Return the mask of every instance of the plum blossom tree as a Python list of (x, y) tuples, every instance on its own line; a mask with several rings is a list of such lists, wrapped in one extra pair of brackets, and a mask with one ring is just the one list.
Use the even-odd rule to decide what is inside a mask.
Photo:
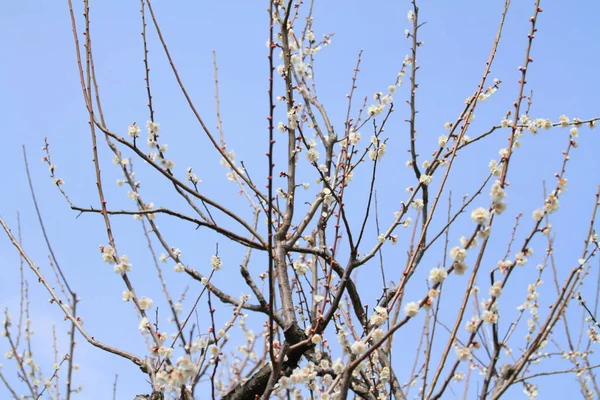
[[(5, 218), (0, 220), (6, 236), (21, 257), (21, 305), (16, 320), (6, 310), (3, 329), (8, 360), (14, 364), (14, 374), (0, 371), (9, 398), (68, 399), (84, 396), (76, 385), (78, 350), (84, 343), (132, 363), (131, 373), (143, 375), (149, 384), (137, 389), (137, 399), (347, 399), (438, 399), (462, 393), (464, 398), (496, 399), (520, 391), (534, 399), (548, 374), (577, 384), (583, 398), (600, 398), (595, 347), (599, 339), (596, 312), (598, 302), (596, 213), (600, 202), (600, 188), (593, 195), (581, 188), (599, 183), (597, 171), (567, 192), (569, 169), (580, 144), (590, 145), (598, 116), (547, 118), (533, 107), (536, 99), (527, 79), (543, 66), (532, 63), (543, 11), (539, 0), (520, 18), (528, 22), (528, 31), (510, 50), (522, 54), (524, 62), (500, 79), (493, 76), (511, 2), (507, 0), (498, 12), (498, 25), (480, 74), (450, 122), (438, 121), (420, 133), (421, 54), (427, 50), (422, 37), (426, 18), (416, 0), (408, 1), (404, 35), (409, 53), (398, 62), (385, 90), (359, 89), (361, 66), (366, 56), (361, 49), (352, 65), (335, 64), (335, 73), (348, 73), (349, 90), (342, 106), (327, 101), (326, 78), (319, 75), (319, 57), (328, 51), (334, 34), (318, 32), (328, 19), (316, 12), (315, 1), (270, 0), (263, 23), (267, 34), (262, 92), (253, 94), (263, 105), (265, 124), (227, 135), (222, 120), (218, 56), (213, 52), (214, 110), (198, 106), (151, 0), (140, 0), (141, 48), (147, 123), (113, 124), (102, 90), (100, 59), (88, 0), (79, 5), (69, 4), (77, 69), (88, 125), (91, 162), (96, 193), (89, 206), (61, 177), (57, 165), (69, 163), (52, 156), (50, 139), (43, 144), (43, 157), (54, 185), (72, 211), (97, 221), (85, 229), (102, 231), (104, 238), (94, 259), (110, 266), (117, 278), (107, 290), (120, 297), (140, 333), (119, 346), (105, 342), (83, 322), (103, 315), (80, 315), (78, 305), (88, 297), (70, 282), (79, 271), (64, 265), (53, 249), (30, 176), (29, 183), (50, 256), (49, 261), (36, 260)], [(33, 276), (70, 325), (66, 352), (55, 347), (55, 363), (50, 373), (38, 365), (32, 351), (27, 276)], [(159, 124), (154, 84), (165, 78), (153, 72), (149, 49), (155, 45), (171, 71), (163, 71), (184, 98), (203, 140), (177, 140), (167, 124)], [(563, 212), (583, 223), (566, 235), (578, 237), (578, 247), (555, 245), (561, 234), (551, 227)], [(546, 140), (561, 141), (543, 161), (556, 170), (554, 177), (538, 174), (536, 152)], [(198, 158), (220, 162), (226, 177), (207, 168)], [(136, 234), (146, 246), (142, 252), (130, 244)], [(491, 148), (495, 157), (482, 163), (481, 155)], [(177, 146), (193, 149), (193, 156), (177, 150)], [(147, 279), (159, 282), (148, 293)], [(142, 351), (127, 342), (143, 342)], [(114, 380), (113, 397), (118, 395), (118, 380)], [(572, 206), (564, 212), (563, 201)]]

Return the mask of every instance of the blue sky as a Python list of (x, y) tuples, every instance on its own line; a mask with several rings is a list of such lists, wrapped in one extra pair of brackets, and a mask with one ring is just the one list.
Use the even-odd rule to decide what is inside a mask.
[[(101, 219), (71, 211), (48, 177), (47, 167), (40, 161), (45, 136), (50, 140), (53, 161), (73, 201), (82, 206), (97, 205), (87, 118), (79, 85), (67, 3), (39, 1), (3, 2), (0, 6), (0, 49), (4, 55), (0, 68), (0, 110), (4, 156), (2, 160), (4, 195), (0, 197), (0, 213), (16, 231), (16, 213), (20, 211), (24, 246), (49, 276), (46, 251), (26, 183), (21, 146), (27, 147), (33, 179), (45, 222), (56, 251), (72, 285), (82, 298), (80, 313), (88, 330), (100, 340), (144, 355), (145, 344), (138, 332), (134, 309), (121, 301), (122, 283), (98, 255), (98, 245), (107, 243)], [(267, 134), (267, 2), (233, 1), (226, 2), (156, 1), (154, 7), (176, 63), (196, 105), (211, 128), (215, 126), (211, 51), (217, 50), (221, 98), (221, 111), (228, 148), (245, 161), (254, 178), (263, 180)], [(434, 149), (445, 122), (453, 120), (479, 81), (496, 29), (503, 1), (464, 1), (460, 2), (422, 2), (421, 9), (423, 47), (419, 56), (418, 128), (424, 157)], [(321, 102), (326, 106), (338, 131), (342, 132), (350, 80), (359, 50), (364, 49), (356, 99), (385, 90), (394, 80), (410, 44), (403, 36), (409, 2), (385, 1), (371, 2), (331, 0), (315, 2), (315, 34), (336, 33), (330, 45), (318, 55), (314, 71)], [(597, 78), (600, 2), (579, 0), (571, 2), (543, 1), (526, 90), (535, 91), (531, 115), (556, 120), (561, 114), (585, 119), (600, 116), (600, 83)], [(135, 121), (142, 126), (148, 118), (144, 85), (138, 2), (105, 1), (92, 4), (92, 30), (95, 59), (105, 113), (111, 130), (125, 134), (128, 125)], [(151, 75), (157, 119), (182, 177), (187, 166), (193, 166), (210, 196), (249, 216), (249, 212), (219, 163), (179, 91), (152, 28), (149, 36)], [(560, 165), (568, 132), (557, 129), (526, 137), (511, 164), (509, 208), (499, 225), (498, 247), (490, 250), (490, 266), (505, 250), (514, 215), (522, 211), (529, 225), (531, 211), (543, 203), (541, 181), (551, 182)], [(569, 164), (569, 188), (559, 214), (551, 221), (557, 232), (556, 257), (569, 269), (578, 258), (600, 172), (598, 131), (581, 130), (580, 145)], [(491, 75), (504, 81), (499, 92), (478, 108), (470, 136), (499, 123), (515, 99), (533, 2), (514, 1)], [(74, 383), (85, 387), (81, 398), (108, 398), (115, 372), (121, 375), (117, 398), (127, 399), (148, 389), (143, 377), (131, 364), (93, 349), (80, 338), (77, 353), (80, 368)], [(406, 162), (408, 108), (404, 103), (409, 91), (405, 84), (396, 94), (395, 111), (386, 132), (390, 148), (380, 170), (380, 214), (390, 216), (404, 197), (404, 188), (412, 184)], [(159, 223), (174, 246), (182, 249), (200, 270), (209, 268), (208, 261), (218, 242), (226, 265), (234, 270), (243, 255), (238, 248), (181, 222), (160, 218)], [(113, 218), (119, 247), (133, 259), (132, 278), (141, 292), (159, 299), (159, 289), (140, 228), (130, 217)], [(507, 136), (501, 133), (471, 150), (458, 164), (450, 182), (457, 205), (463, 193), (472, 193)], [(51, 369), (51, 323), (66, 331), (59, 311), (52, 305), (42, 287), (28, 273), (39, 362), (46, 372)], [(0, 282), (0, 305), (16, 315), (18, 308), (18, 256), (4, 237), (0, 241), (0, 260), (5, 277)], [(146, 199), (158, 205), (182, 207), (181, 200), (169, 194), (169, 187), (139, 161), (135, 163)], [(133, 204), (114, 182), (120, 177), (106, 145), (99, 150), (111, 206), (128, 209)], [(188, 302), (200, 292), (198, 286), (178, 274), (167, 277), (175, 296), (189, 284)], [(547, 379), (540, 382), (540, 395), (577, 393), (572, 380), (560, 386)], [(216, 276), (216, 283), (230, 285), (235, 296), (245, 289), (229, 272)], [(365, 200), (364, 177), (359, 175), (353, 188), (358, 211)], [(403, 257), (406, 247), (383, 250), (389, 258)], [(359, 270), (358, 281), (367, 288), (372, 285), (369, 274)], [(468, 230), (459, 227), (453, 232), (454, 242)], [(229, 306), (217, 317), (223, 321), (230, 317)], [(537, 257), (544, 253), (542, 240), (535, 245)], [(404, 333), (400, 340), (414, 340), (414, 334)], [(422, 293), (423, 285), (415, 286), (413, 296)], [(440, 262), (439, 252), (426, 262)], [(391, 265), (390, 279), (398, 280)], [(378, 292), (368, 300), (374, 305)]]

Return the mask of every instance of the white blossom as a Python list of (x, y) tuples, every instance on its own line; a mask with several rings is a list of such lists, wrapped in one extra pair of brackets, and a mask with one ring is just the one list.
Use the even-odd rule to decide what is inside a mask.
[(319, 154), (317, 150), (313, 147), (311, 147), (307, 152), (306, 156), (309, 161), (313, 163), (317, 163), (319, 159)]
[(152, 121), (147, 121), (147, 127), (149, 136), (150, 135), (156, 135), (158, 132), (160, 128), (160, 125)]
[(478, 317), (474, 316), (466, 323), (465, 328), (468, 333), (473, 333), (475, 332), (480, 321)]
[(423, 200), (421, 199), (415, 199), (412, 204), (412, 208), (419, 210), (423, 208), (424, 204)]
[(457, 262), (463, 262), (467, 255), (467, 251), (464, 249), (458, 246), (455, 247), (450, 250), (450, 255), (453, 260)]
[(485, 323), (492, 324), (496, 323), (498, 320), (498, 314), (492, 311), (488, 310), (483, 313), (482, 318)]
[(106, 246), (102, 248), (102, 257), (104, 262), (111, 264), (115, 264), (116, 262), (116, 257), (114, 248), (111, 246)]
[(454, 265), (454, 273), (457, 275), (462, 276), (467, 269), (468, 267), (466, 263), (462, 262), (455, 262)]
[(501, 295), (502, 291), (502, 283), (501, 281), (497, 281), (490, 287), (489, 292), (490, 296), (497, 297), (498, 297)]
[(443, 268), (434, 268), (430, 270), (429, 277), (429, 281), (430, 281), (435, 284), (440, 283), (447, 277), (447, 271)]
[(457, 355), (460, 361), (465, 361), (469, 359), (471, 355), (471, 352), (469, 348), (461, 346), (455, 346), (455, 352)]
[(139, 137), (140, 129), (137, 125), (133, 124), (128, 127), (128, 135), (135, 138)]
[(216, 271), (220, 270), (222, 266), (222, 262), (220, 256), (216, 255), (212, 255), (214, 256), (211, 256), (211, 265), (212, 269)]
[(147, 310), (151, 308), (153, 304), (153, 300), (145, 296), (142, 296), (138, 301), (139, 306), (141, 310)]
[(374, 308), (374, 313), (371, 315), (370, 320), (371, 325), (375, 326), (379, 326), (383, 324), (388, 318), (388, 313), (386, 308), (384, 307), (378, 306)]
[(132, 264), (128, 262), (128, 258), (125, 254), (120, 257), (120, 262), (114, 266), (114, 271), (122, 275), (126, 273), (131, 271), (132, 267)]
[(472, 220), (479, 225), (483, 225), (486, 224), (489, 218), (489, 211), (481, 207), (472, 211), (471, 216)]
[(146, 332), (147, 329), (149, 325), (149, 322), (147, 317), (144, 317), (140, 320), (138, 328), (142, 333)]
[(365, 342), (361, 340), (358, 340), (352, 344), (351, 349), (352, 353), (356, 355), (360, 355), (361, 354), (366, 350), (367, 346)]
[(425, 174), (421, 174), (421, 175), (419, 178), (419, 182), (423, 184), (423, 185), (427, 185), (431, 182), (432, 178), (430, 175)]
[(132, 300), (133, 298), (133, 292), (130, 292), (132, 291), (125, 289), (122, 293), (122, 300), (127, 302)]
[(406, 304), (404, 308), (404, 312), (407, 316), (412, 317), (416, 316), (419, 310), (419, 307), (417, 303), (415, 302), (410, 302)]
[(174, 267), (174, 272), (183, 272), (185, 269), (184, 265), (181, 263), (177, 263)]

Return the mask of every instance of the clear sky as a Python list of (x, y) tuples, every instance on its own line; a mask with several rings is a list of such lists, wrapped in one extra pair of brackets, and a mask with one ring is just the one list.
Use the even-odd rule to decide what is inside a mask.
[[(32, 176), (48, 232), (71, 285), (81, 297), (80, 313), (89, 332), (101, 341), (143, 355), (145, 350), (132, 306), (121, 301), (122, 282), (101, 259), (97, 247), (107, 242), (101, 219), (91, 215), (76, 216), (52, 184), (46, 165), (40, 162), (45, 136), (50, 142), (53, 160), (72, 200), (80, 206), (98, 206), (87, 117), (80, 88), (67, 1), (0, 1), (0, 110), (3, 156), (0, 160), (3, 180), (0, 213), (16, 232), (19, 211), (24, 246), (49, 277), (47, 254), (27, 186), (21, 147), (27, 148)], [(268, 20), (267, 1), (155, 1), (153, 6), (179, 70), (196, 105), (211, 128), (215, 126), (212, 51), (217, 50), (222, 116), (228, 146), (263, 185), (266, 145)], [(423, 22), (419, 62), (418, 127), (424, 160), (434, 148), (446, 122), (454, 119), (479, 81), (500, 17), (502, 1), (419, 1)], [(332, 43), (318, 55), (314, 72), (320, 100), (325, 104), (338, 131), (342, 133), (352, 73), (359, 50), (364, 49), (356, 99), (384, 90), (393, 82), (410, 45), (403, 33), (407, 26), (408, 1), (316, 0), (314, 29), (318, 36), (333, 32)], [(526, 90), (534, 90), (531, 116), (557, 120), (560, 115), (585, 119), (600, 116), (598, 68), (600, 2), (591, 0), (561, 1), (543, 1)], [(125, 135), (128, 125), (135, 121), (143, 127), (148, 118), (143, 72), (139, 3), (110, 0), (91, 3), (94, 56), (108, 127)], [(209, 195), (248, 216), (249, 212), (224, 173), (177, 86), (154, 32), (149, 28), (150, 63), (156, 115), (178, 173), (184, 176), (186, 167), (193, 166)], [(569, 190), (562, 201), (561, 212), (551, 221), (557, 232), (556, 259), (570, 269), (579, 257), (596, 187), (600, 182), (599, 131), (581, 130), (580, 143), (569, 165)], [(535, 136), (527, 135), (511, 166), (509, 209), (498, 229), (509, 233), (515, 215), (522, 211), (529, 225), (531, 212), (543, 202), (541, 181), (553, 182), (553, 174), (559, 170), (568, 131), (555, 129)], [(503, 80), (500, 91), (479, 107), (470, 133), (472, 137), (499, 123), (515, 101), (533, 2), (513, 1), (491, 76)], [(110, 397), (115, 373), (119, 373), (118, 399), (130, 399), (148, 389), (143, 377), (132, 364), (94, 349), (80, 338), (76, 356), (81, 368), (74, 377), (74, 386), (83, 385), (82, 399), (105, 399)], [(403, 86), (395, 95), (395, 111), (386, 132), (390, 148), (380, 174), (382, 215), (391, 216), (410, 181), (406, 166), (408, 139), (406, 122), (408, 86)], [(133, 279), (138, 290), (159, 300), (160, 291), (139, 225), (129, 217), (114, 218), (117, 239), (134, 264)], [(63, 333), (67, 328), (58, 309), (47, 302), (48, 295), (27, 270), (31, 293), (31, 317), (35, 329), (36, 359), (46, 372), (52, 367), (52, 323)], [(477, 146), (458, 165), (451, 183), (457, 205), (463, 193), (472, 193), (506, 139), (504, 132)], [(158, 218), (170, 241), (193, 260), (209, 260), (218, 240), (209, 233), (170, 219)], [(0, 304), (16, 317), (19, 303), (19, 258), (7, 239), (0, 233)], [(158, 205), (181, 207), (182, 201), (169, 194), (171, 188), (139, 162), (135, 163), (146, 199)], [(120, 177), (106, 145), (99, 150), (111, 207), (131, 208), (126, 191), (113, 183)], [(219, 240), (225, 264), (231, 271), (216, 276), (216, 284), (230, 284), (233, 296), (244, 290), (240, 282), (229, 282), (243, 255), (238, 248)], [(540, 380), (540, 398), (578, 393), (572, 379), (558, 386), (553, 379)], [(176, 295), (189, 284), (186, 306), (199, 292), (198, 285), (177, 274), (167, 277)], [(490, 252), (491, 267), (505, 250), (508, 239), (506, 234)], [(364, 177), (357, 176), (357, 198), (363, 199), (367, 189), (359, 189)], [(210, 269), (208, 261), (196, 261), (193, 266), (205, 272)], [(229, 306), (217, 317), (224, 322), (231, 315)], [(357, 276), (367, 288), (370, 276), (360, 272)], [(544, 243), (538, 242), (536, 255), (543, 255)], [(455, 230), (454, 241), (468, 230)], [(59, 335), (59, 346), (65, 346), (66, 336)], [(401, 256), (407, 247), (388, 253)], [(13, 362), (4, 360), (7, 375)], [(380, 292), (374, 292), (370, 300), (372, 305)], [(514, 295), (523, 299), (523, 287)], [(439, 254), (427, 262), (440, 262)], [(594, 287), (583, 287), (592, 296)], [(1, 387), (0, 399), (8, 395)]]

